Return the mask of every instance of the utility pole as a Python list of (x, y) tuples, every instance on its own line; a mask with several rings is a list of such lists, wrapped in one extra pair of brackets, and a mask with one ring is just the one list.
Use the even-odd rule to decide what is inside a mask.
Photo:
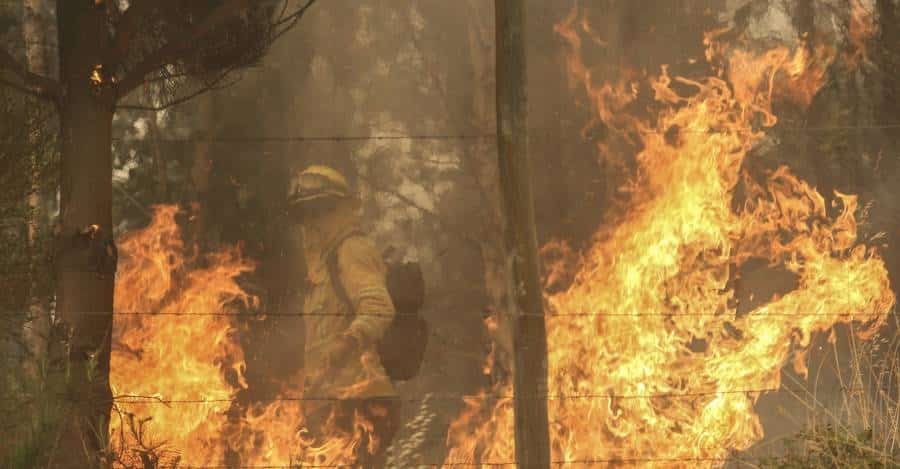
[(505, 235), (509, 284), (510, 313), (513, 320), (514, 392), (516, 460), (520, 468), (550, 468), (547, 399), (547, 348), (532, 191), (530, 163), (527, 148), (527, 114), (525, 28), (525, 0), (495, 0), (496, 44), (496, 96), (499, 173), (505, 212)]

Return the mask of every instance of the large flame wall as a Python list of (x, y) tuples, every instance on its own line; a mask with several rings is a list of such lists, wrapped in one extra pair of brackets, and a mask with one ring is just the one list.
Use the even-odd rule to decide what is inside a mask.
[[(589, 96), (598, 120), (636, 148), (634, 177), (623, 185), (632, 201), (614, 226), (599, 230), (581, 262), (572, 285), (564, 292), (551, 295), (548, 325), (550, 392), (549, 405), (553, 461), (645, 464), (663, 467), (718, 466), (735, 450), (744, 450), (764, 436), (754, 405), (763, 392), (780, 388), (782, 367), (793, 359), (802, 374), (803, 356), (813, 334), (843, 322), (859, 321), (862, 334), (871, 333), (883, 323), (894, 301), (884, 264), (876, 252), (857, 241), (856, 197), (837, 193), (836, 216), (829, 213), (822, 195), (782, 166), (759, 182), (742, 171), (742, 162), (777, 121), (771, 107), (778, 98), (806, 107), (824, 83), (825, 70), (835, 54), (826, 46), (780, 48), (759, 52), (731, 48), (707, 36), (708, 60), (719, 73), (694, 79), (670, 77), (665, 67), (659, 76), (650, 79), (594, 84), (590, 68), (581, 61), (580, 15), (576, 11), (556, 28), (569, 45), (568, 72)], [(449, 462), (504, 463), (514, 460), (511, 402), (474, 399), (451, 428)], [(760, 259), (793, 273), (797, 287), (748, 312), (738, 312), (731, 282), (737, 269), (751, 259)], [(652, 93), (653, 111), (644, 116), (628, 110), (642, 91)], [(500, 385), (492, 393), (509, 393), (508, 385)]]

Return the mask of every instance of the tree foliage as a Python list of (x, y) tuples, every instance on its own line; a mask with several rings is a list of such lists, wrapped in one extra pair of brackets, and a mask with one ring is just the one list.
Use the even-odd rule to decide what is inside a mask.
[[(109, 67), (103, 68), (122, 78), (119, 86), (126, 93), (143, 82), (148, 84), (144, 98), (155, 107), (163, 107), (181, 100), (177, 85), (188, 85), (189, 89), (206, 89), (219, 86), (228, 73), (236, 69), (253, 65), (264, 55), (274, 40), (295, 24), (312, 2), (307, 2), (300, 9), (289, 12), (290, 1), (268, 0), (253, 2), (239, 2), (224, 0), (204, 0), (200, 1), (172, 0), (162, 1), (140, 0), (133, 2), (124, 12), (112, 6), (109, 15), (115, 25), (116, 38)], [(230, 13), (237, 8), (238, 14)]]

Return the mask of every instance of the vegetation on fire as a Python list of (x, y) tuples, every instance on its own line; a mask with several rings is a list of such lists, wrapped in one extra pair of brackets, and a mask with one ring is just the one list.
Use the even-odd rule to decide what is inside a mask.
[[(898, 364), (897, 313), (887, 314), (880, 260), (896, 293), (898, 276), (897, 137), (899, 83), (892, 71), (900, 58), (895, 0), (692, 1), (602, 2), (573, 11), (571, 2), (531, 2), (529, 61), (533, 76), (531, 145), (536, 159), (538, 232), (547, 257), (547, 294), (557, 313), (628, 312), (627, 288), (647, 310), (658, 303), (686, 315), (656, 318), (554, 318), (548, 323), (552, 349), (570, 351), (551, 360), (559, 394), (606, 395), (689, 392), (684, 383), (704, 374), (700, 362), (747, 371), (727, 360), (751, 348), (755, 314), (782, 325), (780, 313), (833, 312), (825, 302), (860, 307), (851, 312), (875, 314), (881, 322), (877, 334), (862, 341), (843, 321), (808, 318), (783, 331), (786, 342), (809, 343), (808, 376), (781, 362), (761, 372), (788, 391), (682, 402), (673, 399), (551, 403), (556, 456), (615, 459), (721, 454), (734, 466), (872, 468), (898, 465)], [(364, 140), (366, 136), (491, 134), (493, 62), (490, 2), (471, 0), (455, 4), (334, 0), (310, 11), (308, 26), (292, 32), (238, 82), (164, 111), (120, 109), (112, 122), (112, 212), (121, 252), (117, 311), (234, 311), (235, 317), (117, 317), (110, 374), (116, 393), (143, 396), (112, 406), (110, 434), (97, 435), (107, 465), (119, 469), (172, 469), (192, 465), (280, 464), (296, 460), (299, 405), (289, 400), (300, 387), (300, 325), (276, 313), (290, 312), (302, 270), (277, 203), (288, 169), (325, 160), (355, 175), (364, 193), (364, 211), (379, 241), (420, 260), (429, 271), (429, 317), (436, 327), (423, 375), (402, 386), (408, 414), (390, 460), (398, 467), (454, 462), (504, 462), (512, 449), (511, 403), (491, 395), (510, 395), (507, 333), (502, 322), (503, 257), (497, 256), (494, 151), (489, 139)], [(32, 304), (25, 292), (35, 292), (47, 310), (54, 308), (52, 275), (14, 276), (14, 265), (26, 265), (29, 272), (48, 272), (60, 165), (50, 107), (0, 85), (0, 120), (28, 126), (0, 125), (0, 284), (0, 309), (19, 312)], [(30, 371), (4, 358), (7, 350), (18, 350), (27, 317), (0, 315), (0, 417), (0, 467), (38, 467), (53, 448), (61, 411), (41, 361)], [(659, 244), (661, 232), (694, 235), (722, 220), (688, 215), (662, 223), (684, 197), (708, 196), (734, 210), (721, 218), (737, 225), (753, 218), (787, 226), (796, 240), (819, 229), (814, 245), (836, 247), (826, 256), (807, 246), (773, 260), (755, 250), (768, 233), (746, 228), (730, 254), (759, 256), (740, 269), (725, 264), (720, 239), (702, 238), (701, 249), (686, 243)], [(718, 405), (732, 407), (727, 415), (751, 417), (681, 452), (652, 445), (648, 421), (671, 420), (676, 442)], [(623, 188), (643, 164), (715, 154), (740, 155), (750, 178), (736, 181), (733, 200), (703, 168), (660, 164)], [(660, 384), (621, 354), (655, 365), (655, 355), (616, 338), (640, 336), (636, 331), (685, 332), (660, 367), (669, 379)], [(745, 129), (737, 91), (766, 89), (727, 73), (740, 66), (752, 71), (762, 56), (775, 77), (771, 110), (757, 94), (749, 98), (756, 113)], [(689, 259), (681, 274), (639, 277), (639, 289), (618, 276), (610, 259), (649, 260)], [(42, 230), (33, 250), (25, 249), (26, 198), (36, 174), (43, 190)], [(0, 5), (0, 34), (18, 59), (25, 53), (18, 1)], [(732, 320), (690, 318), (705, 306), (734, 307), (718, 290), (678, 290), (712, 278), (739, 301)], [(802, 308), (778, 310), (803, 276), (822, 288)], [(785, 212), (809, 210), (813, 214), (793, 225), (765, 211), (789, 199)], [(703, 193), (679, 192), (681, 178), (706, 176)], [(707, 51), (727, 63), (738, 51), (747, 62), (726, 64), (720, 76), (704, 58)], [(822, 268), (841, 267), (830, 277), (803, 270), (811, 258)], [(873, 250), (853, 258), (846, 232)], [(859, 297), (855, 273), (877, 277)], [(627, 436), (640, 421), (648, 441)], [(668, 279), (659, 298), (651, 288), (659, 277)], [(838, 194), (859, 194), (856, 210)], [(724, 206), (703, 202), (709, 213), (725, 214)], [(165, 405), (171, 399), (224, 401)], [(87, 366), (79, 376), (96, 378), (97, 366)], [(747, 381), (721, 382), (722, 388), (746, 387)], [(172, 99), (171, 88), (160, 88), (156, 98)], [(662, 332), (648, 347), (663, 349)], [(596, 346), (611, 350), (591, 361)], [(214, 55), (191, 63), (233, 59)], [(659, 140), (644, 131), (666, 129)], [(726, 238), (740, 231), (710, 230)], [(767, 111), (779, 120), (766, 128)], [(724, 343), (729, 353), (711, 356)]]
[[(832, 469), (843, 468), (869, 469), (894, 467), (899, 463), (897, 445), (900, 440), (900, 426), (897, 419), (900, 414), (900, 402), (895, 390), (900, 374), (900, 340), (895, 336), (880, 336), (865, 342), (849, 340), (849, 354), (840, 354), (837, 341), (830, 344), (829, 352), (822, 355), (821, 360), (831, 362), (839, 370), (838, 381), (841, 391), (835, 396), (809, 394), (804, 400), (811, 413), (801, 432), (784, 434), (783, 439), (773, 440), (770, 447), (762, 448), (759, 466), (768, 469), (780, 468), (795, 469), (811, 467)], [(894, 311), (890, 323), (895, 328), (900, 318)]]

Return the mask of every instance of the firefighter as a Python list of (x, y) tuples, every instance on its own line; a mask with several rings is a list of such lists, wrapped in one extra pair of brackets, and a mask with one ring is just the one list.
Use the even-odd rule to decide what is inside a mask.
[(336, 430), (351, 435), (360, 430), (353, 427), (355, 419), (360, 417), (371, 424), (357, 448), (356, 465), (364, 467), (385, 467), (385, 452), (398, 428), (399, 406), (396, 390), (381, 364), (376, 346), (396, 313), (385, 283), (386, 268), (376, 245), (360, 232), (359, 201), (343, 175), (332, 167), (313, 165), (294, 175), (289, 186), (289, 215), (299, 224), (309, 283), (303, 303), (305, 331), (304, 370), (304, 396), (315, 399), (304, 402), (305, 420), (302, 431), (314, 447), (326, 443), (329, 435)]

